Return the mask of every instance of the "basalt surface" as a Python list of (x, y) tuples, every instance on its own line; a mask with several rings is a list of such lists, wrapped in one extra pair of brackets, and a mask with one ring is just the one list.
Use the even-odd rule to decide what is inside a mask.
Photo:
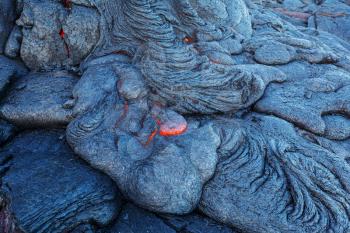
[(0, 162), (3, 192), (0, 196), (0, 223), (7, 222), (4, 232), (207, 232), (326, 232), (343, 233), (350, 231), (350, 69), (350, 2), (345, 0), (314, 1), (310, 0), (257, 1), (253, 0), (131, 0), (127, 1), (93, 0), (20, 0), (0, 2), (0, 12), (7, 9), (0, 23), (0, 109)]

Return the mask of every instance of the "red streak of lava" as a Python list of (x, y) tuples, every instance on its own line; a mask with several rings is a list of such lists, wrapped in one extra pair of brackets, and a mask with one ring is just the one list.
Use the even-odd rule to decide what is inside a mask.
[(63, 38), (64, 40), (65, 33), (63, 29), (60, 29), (59, 34), (62, 40)]
[(146, 143), (145, 144), (146, 146), (150, 144), (150, 143), (154, 138), (157, 134), (158, 133), (158, 129), (155, 129), (149, 136)]
[(183, 40), (184, 43), (191, 44), (195, 41), (194, 40), (192, 37), (186, 36)]

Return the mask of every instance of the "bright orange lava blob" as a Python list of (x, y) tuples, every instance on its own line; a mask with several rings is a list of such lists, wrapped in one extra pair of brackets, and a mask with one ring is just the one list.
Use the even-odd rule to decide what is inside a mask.
[(170, 122), (166, 123), (161, 123), (160, 126), (159, 134), (162, 136), (168, 137), (171, 136), (177, 136), (183, 134), (187, 129), (187, 124), (186, 122), (182, 123), (178, 123), (178, 124)]
[(192, 37), (186, 36), (183, 40), (184, 43), (190, 44), (194, 42), (194, 39)]

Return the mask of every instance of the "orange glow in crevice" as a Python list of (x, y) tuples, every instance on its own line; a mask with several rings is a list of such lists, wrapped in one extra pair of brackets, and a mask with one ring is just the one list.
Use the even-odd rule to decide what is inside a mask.
[(145, 144), (146, 146), (150, 144), (150, 143), (154, 138), (157, 134), (158, 133), (158, 129), (155, 129), (149, 136)]
[(188, 44), (192, 44), (194, 41), (194, 39), (192, 37), (186, 36), (183, 40), (184, 43)]
[(64, 44), (67, 54), (67, 57), (70, 58), (70, 50), (68, 45), (64, 39), (66, 39), (65, 38), (65, 33), (63, 29), (61, 28), (59, 32), (60, 37), (63, 41), (64, 40)]

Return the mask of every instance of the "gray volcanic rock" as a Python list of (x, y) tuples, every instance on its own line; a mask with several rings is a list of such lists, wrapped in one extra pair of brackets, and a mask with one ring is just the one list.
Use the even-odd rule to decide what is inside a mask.
[(77, 103), (75, 107), (80, 114), (75, 120), (70, 123), (67, 129), (67, 138), (74, 151), (94, 167), (103, 171), (115, 180), (124, 195), (141, 206), (154, 211), (183, 214), (192, 211), (199, 201), (202, 186), (213, 175), (217, 159), (215, 150), (219, 143), (219, 139), (209, 123), (198, 127), (198, 122), (194, 122), (188, 125), (187, 133), (176, 137), (166, 137), (158, 135), (156, 129), (156, 122), (150, 113), (149, 107), (143, 98), (126, 102), (119, 97), (118, 84), (124, 77), (135, 79), (142, 77), (129, 65), (114, 65), (92, 67), (91, 70), (86, 71), (74, 90)]
[(79, 65), (84, 58), (91, 53), (96, 44), (99, 39), (99, 21), (100, 16), (97, 11), (93, 9), (80, 6), (74, 6), (65, 19), (62, 25), (62, 29), (65, 34), (64, 39), (69, 53), (68, 57), (72, 65)]
[[(228, 227), (220, 224), (204, 216), (193, 213), (188, 215), (182, 216), (164, 215), (160, 216), (142, 209), (130, 203), (123, 206), (123, 209), (119, 215), (117, 221), (110, 227), (99, 230), (96, 232), (103, 233), (173, 233), (177, 232), (190, 233), (234, 233), (234, 231)], [(91, 232), (86, 227), (82, 232)]]
[(64, 7), (60, 3), (51, 1), (25, 1), (25, 6), (20, 17), (16, 22), (16, 24), (22, 27), (23, 39), (21, 45), (20, 55), (25, 64), (32, 70), (49, 69), (55, 68), (63, 66), (68, 54), (63, 40), (61, 39), (60, 34), (61, 27), (60, 22), (62, 22), (66, 14)]
[[(225, 18), (220, 1), (213, 10), (215, 23), (203, 16), (208, 2), (182, 1), (177, 5), (164, 1), (149, 2), (135, 0), (118, 4), (112, 1), (102, 1), (95, 5), (100, 9), (129, 9), (118, 14), (103, 14), (107, 20), (101, 26), (112, 26), (113, 34), (102, 30), (100, 42), (89, 59), (82, 64), (83, 75), (73, 91), (75, 102), (73, 110), (76, 117), (67, 127), (67, 139), (74, 151), (94, 167), (107, 173), (117, 184), (126, 197), (146, 209), (161, 213), (184, 214), (196, 208), (199, 203), (202, 211), (216, 220), (249, 232), (274, 232), (285, 231), (306, 232), (325, 231), (346, 232), (349, 228), (349, 218), (347, 214), (349, 203), (349, 169), (344, 153), (335, 152), (306, 139), (290, 124), (278, 118), (257, 116), (242, 119), (258, 101), (253, 109), (272, 114), (265, 109), (288, 109), (285, 118), (300, 126), (302, 121), (309, 131), (332, 138), (337, 134), (341, 140), (347, 137), (347, 129), (339, 130), (346, 119), (338, 119), (337, 128), (312, 122), (328, 115), (346, 115), (348, 98), (346, 89), (349, 76), (345, 63), (347, 47), (339, 42), (328, 45), (332, 37), (327, 34), (296, 26), (268, 11), (251, 8), (253, 34), (245, 35), (231, 32), (229, 28), (217, 27), (224, 21), (216, 14), (220, 11)], [(167, 116), (176, 131), (179, 123), (187, 126), (186, 131), (168, 136), (162, 135), (161, 127), (163, 116)], [(239, 42), (244, 52), (231, 58), (231, 54), (239, 53), (231, 43)], [(232, 119), (220, 123), (221, 118)], [(145, 19), (148, 23), (140, 22), (139, 18)], [(226, 113), (223, 117), (213, 113)], [(267, 102), (261, 111), (263, 101)], [(177, 17), (185, 13), (186, 17)]]
[(2, 0), (0, 3), (0, 54), (2, 54), (4, 49), (5, 44), (12, 29), (16, 16), (15, 1), (11, 0)]
[(32, 73), (16, 81), (11, 87), (8, 95), (4, 98), (0, 107), (0, 113), (3, 118), (16, 125), (24, 127), (40, 127), (44, 126), (48, 127), (57, 126), (62, 126), (69, 123), (72, 117), (72, 111), (69, 103), (72, 101), (72, 89), (78, 80), (77, 77), (66, 72), (53, 72), (51, 73)]
[(23, 35), (20, 27), (16, 25), (15, 25), (6, 43), (4, 54), (9, 57), (12, 58), (14, 58), (19, 57), (20, 53), (22, 38), (23, 40)]
[[(127, 1), (103, 0), (42, 1), (24, 0), (20, 19), (16, 21), (24, 37), (14, 28), (7, 45), (9, 57), (17, 57), (18, 46), (24, 62), (33, 70), (65, 69), (75, 71), (80, 64), (80, 81), (65, 72), (31, 74), (14, 82), (0, 109), (4, 118), (21, 126), (52, 127), (68, 125), (66, 132), (67, 141), (73, 150), (91, 166), (107, 174), (118, 186), (124, 196), (142, 208), (161, 214), (188, 214), (199, 207), (201, 212), (218, 221), (244, 232), (303, 232), (307, 233), (322, 232), (347, 233), (350, 228), (350, 166), (349, 162), (350, 112), (350, 44), (346, 40), (346, 25), (339, 25), (330, 31), (328, 22), (346, 22), (348, 15), (324, 15), (323, 10), (332, 4), (332, 12), (337, 13), (336, 1), (242, 0), (131, 0)], [(229, 228), (221, 228), (215, 222), (192, 214), (178, 219), (158, 216), (128, 204), (114, 227), (116, 231), (147, 231), (230, 232)], [(91, 221), (77, 221), (68, 229), (74, 232), (92, 232), (111, 228), (98, 229)], [(326, 21), (323, 32), (317, 25), (317, 16)], [(3, 163), (5, 174), (10, 160), (7, 156)], [(26, 156), (15, 157), (25, 164)], [(98, 210), (97, 218), (106, 212)], [(23, 222), (29, 226), (31, 222), (24, 218)], [(41, 142), (38, 135), (33, 140)], [(61, 182), (69, 183), (67, 178)]]
[[(73, 9), (67, 9), (61, 2), (55, 1), (39, 1), (25, 0), (25, 6), (20, 18), (17, 21), (17, 25), (21, 26), (23, 35), (20, 54), (22, 59), (29, 68), (33, 70), (49, 70), (57, 68), (67, 67), (68, 68), (75, 65), (79, 65), (82, 60), (91, 52), (99, 39), (99, 23), (100, 17), (97, 12), (93, 9), (80, 6), (74, 6)], [(12, 44), (16, 44), (14, 41)]]
[(0, 56), (0, 95), (2, 98), (5, 94), (5, 93), (11, 82), (24, 75), (28, 72), (27, 70), (22, 63), (14, 60), (8, 59), (8, 58), (4, 56)]
[(167, 224), (173, 228), (178, 232), (195, 233), (234, 233), (237, 232), (233, 230), (227, 226), (223, 225), (220, 224), (209, 218), (205, 216), (194, 213), (191, 213), (193, 214), (182, 216), (162, 216)]
[(144, 232), (151, 233), (175, 233), (177, 232), (162, 221), (162, 219), (158, 217), (154, 214), (141, 209), (131, 204), (126, 204), (120, 214), (116, 223), (110, 229), (105, 232), (108, 233), (146, 233)]
[(215, 176), (204, 186), (200, 207), (204, 213), (215, 219), (248, 232), (348, 232), (350, 226), (348, 212), (350, 207), (349, 182), (350, 174), (349, 153), (340, 146), (335, 150), (314, 141), (310, 140), (288, 123), (278, 118), (267, 116), (254, 115), (249, 117), (243, 122), (236, 120), (223, 120), (217, 123), (222, 132), (222, 144), (218, 150), (219, 160)]
[(16, 127), (3, 120), (0, 120), (0, 146), (2, 145), (12, 137), (14, 136), (17, 130)]
[(11, 199), (10, 209), (26, 232), (66, 232), (84, 223), (101, 227), (110, 223), (116, 216), (121, 206), (120, 195), (112, 181), (107, 177), (91, 169), (74, 155), (64, 140), (64, 131), (34, 131), (20, 134), (0, 152), (2, 179), (2, 189), (6, 191)]
[(16, 218), (13, 215), (10, 210), (10, 201), (9, 199), (4, 192), (0, 192), (0, 232), (5, 233), (20, 233), (24, 232), (18, 227), (18, 225)]
[(337, 1), (332, 3), (328, 1), (322, 4), (320, 8), (318, 8), (313, 19), (315, 23), (316, 29), (326, 31), (339, 37), (340, 38), (350, 42), (350, 32), (349, 28), (350, 22), (350, 6), (344, 3)]
[(279, 68), (284, 70), (287, 75), (287, 81), (283, 83), (273, 84), (269, 87), (265, 95), (255, 106), (255, 110), (261, 112), (275, 115), (293, 123), (301, 127), (317, 134), (328, 136), (332, 135), (331, 139), (343, 139), (348, 134), (335, 134), (331, 132), (330, 126), (336, 124), (334, 122), (327, 126), (323, 118), (328, 115), (339, 114), (344, 116), (344, 121), (350, 121), (347, 117), (350, 112), (350, 91), (349, 87), (350, 81), (350, 74), (332, 65), (323, 65), (311, 66), (305, 63), (293, 63)]

